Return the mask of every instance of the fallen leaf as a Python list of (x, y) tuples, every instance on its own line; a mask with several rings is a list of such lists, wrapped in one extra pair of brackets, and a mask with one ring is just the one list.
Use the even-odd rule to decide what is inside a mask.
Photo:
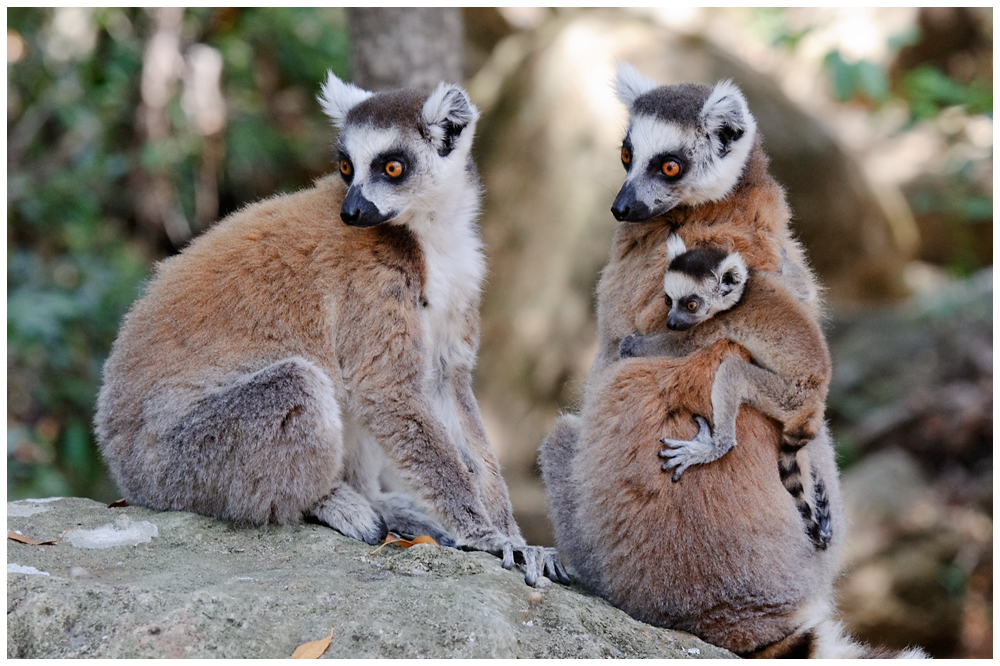
[(290, 658), (294, 659), (317, 659), (322, 656), (331, 644), (333, 632), (333, 627), (330, 632), (325, 638), (318, 640), (305, 643), (297, 647)]
[(386, 537), (385, 541), (377, 548), (369, 553), (374, 554), (387, 545), (395, 543), (399, 545), (403, 548), (408, 548), (418, 544), (427, 543), (437, 545), (437, 541), (427, 535), (418, 536), (411, 540), (403, 539), (390, 533)]
[(59, 538), (55, 540), (39, 541), (35, 540), (11, 530), (8, 530), (8, 539), (30, 545), (54, 545), (58, 543), (69, 530), (63, 533)]
[(119, 508), (126, 507), (130, 506), (128, 502), (123, 498), (115, 501), (109, 504), (107, 508)]

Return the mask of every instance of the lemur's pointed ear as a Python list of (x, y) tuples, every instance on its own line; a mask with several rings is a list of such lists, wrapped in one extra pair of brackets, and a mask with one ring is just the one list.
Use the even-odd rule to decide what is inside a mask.
[(723, 294), (727, 294), (741, 287), (746, 281), (748, 277), (748, 269), (742, 257), (739, 252), (731, 252), (720, 264), (717, 270), (717, 274)]
[(441, 157), (451, 154), (462, 134), (470, 137), (480, 114), (464, 89), (456, 85), (441, 82), (424, 103), (422, 110), (422, 118), (428, 131), (432, 143)]
[(372, 93), (364, 90), (350, 83), (345, 83), (329, 70), (327, 80), (322, 86), (318, 99), (324, 112), (331, 118), (335, 127), (342, 129), (345, 123), (347, 114), (352, 108), (372, 95)]
[(756, 125), (745, 98), (739, 88), (729, 80), (718, 82), (703, 106), (700, 116), (701, 123), (709, 135), (713, 137), (718, 155), (723, 156), (728, 153), (733, 143), (745, 137), (752, 138), (756, 129)]
[(617, 67), (615, 87), (618, 98), (630, 109), (636, 98), (658, 86), (656, 82), (641, 75), (635, 67), (626, 62), (620, 62)]
[(667, 262), (668, 266), (675, 258), (685, 253), (687, 250), (683, 240), (677, 234), (670, 234), (667, 239)]

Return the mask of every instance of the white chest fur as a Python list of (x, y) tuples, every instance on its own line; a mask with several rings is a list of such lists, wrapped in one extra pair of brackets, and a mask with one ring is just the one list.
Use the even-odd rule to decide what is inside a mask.
[(475, 361), (475, 351), (466, 340), (470, 318), (476, 316), (482, 282), (485, 276), (485, 261), (478, 231), (472, 219), (436, 219), (432, 225), (413, 225), (423, 253), (425, 264), (424, 306), (421, 313), (432, 366), (439, 370), (461, 365), (471, 368)]

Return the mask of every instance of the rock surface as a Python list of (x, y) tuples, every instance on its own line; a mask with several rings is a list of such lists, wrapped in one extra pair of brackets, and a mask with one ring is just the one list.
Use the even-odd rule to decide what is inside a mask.
[(576, 587), (553, 584), (538, 590), (525, 586), (521, 572), (503, 570), (495, 556), (422, 545), (406, 549), (391, 545), (378, 550), (318, 525), (246, 528), (183, 512), (161, 513), (138, 507), (110, 508), (87, 499), (64, 498), (8, 502), (8, 528), (36, 541), (60, 540), (54, 545), (31, 545), (8, 539), (7, 657), (34, 658), (287, 658), (301, 644), (333, 634), (327, 657), (593, 658), (614, 657), (716, 658), (733, 656), (690, 635), (644, 625)]

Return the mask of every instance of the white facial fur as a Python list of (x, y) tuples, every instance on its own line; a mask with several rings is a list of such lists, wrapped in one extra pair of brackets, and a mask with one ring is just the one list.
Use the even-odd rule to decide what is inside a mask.
[[(678, 205), (696, 205), (722, 199), (733, 189), (739, 180), (755, 139), (756, 125), (743, 95), (731, 81), (719, 81), (704, 103), (696, 121), (683, 123), (667, 121), (654, 114), (635, 112), (635, 100), (657, 87), (655, 82), (644, 77), (628, 63), (621, 63), (618, 68), (616, 90), (619, 98), (629, 107), (631, 114), (628, 136), (632, 151), (632, 161), (624, 183), (632, 189), (636, 201), (645, 205), (653, 216), (663, 213)], [(652, 163), (666, 154), (686, 158), (685, 172), (678, 180), (668, 181), (656, 175), (660, 165)], [(739, 138), (726, 143), (719, 134), (726, 127), (738, 129), (743, 132)]]
[[(428, 96), (421, 110), (421, 119), (426, 136), (422, 136), (410, 123), (402, 122), (397, 126), (386, 128), (364, 123), (348, 123), (347, 118), (350, 109), (373, 95), (351, 84), (346, 84), (331, 73), (321, 92), (320, 101), (323, 108), (340, 130), (340, 146), (349, 158), (354, 172), (351, 185), (360, 189), (362, 196), (376, 206), (380, 214), (393, 217), (392, 223), (406, 223), (449, 210), (463, 219), (479, 213), (479, 188), (476, 178), (467, 172), (475, 127), (480, 113), (459, 86), (442, 83)], [(381, 165), (376, 158), (389, 153), (399, 153), (407, 157), (405, 178), (393, 184), (381, 177)], [(462, 127), (460, 134), (448, 136), (452, 127)]]
[[(719, 313), (735, 307), (741, 299), (748, 276), (748, 270), (742, 256), (737, 252), (732, 252), (724, 257), (707, 277), (700, 279), (679, 270), (667, 270), (664, 277), (664, 292), (671, 300), (671, 310), (678, 307), (679, 303), (688, 297), (695, 295), (702, 299), (703, 307), (692, 319), (699, 323)], [(667, 238), (668, 258), (668, 265), (687, 251), (682, 239), (674, 233)], [(730, 278), (730, 284), (723, 283), (728, 273)]]

